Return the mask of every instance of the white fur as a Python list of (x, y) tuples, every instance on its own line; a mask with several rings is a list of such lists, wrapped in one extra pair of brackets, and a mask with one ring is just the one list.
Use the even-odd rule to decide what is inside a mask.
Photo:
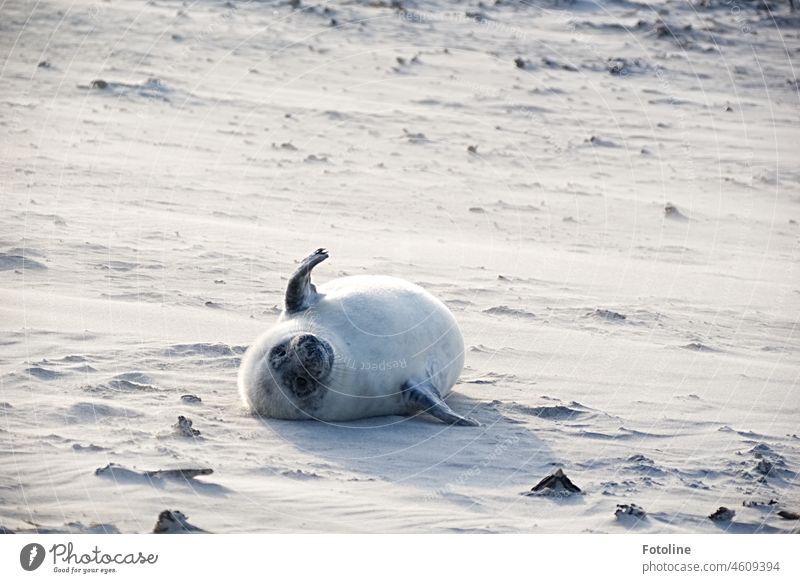
[(328, 341), (334, 349), (335, 363), (321, 408), (312, 416), (322, 420), (341, 421), (383, 415), (408, 414), (399, 392), (406, 381), (418, 382), (430, 379), (443, 398), (450, 391), (460, 375), (464, 360), (464, 343), (456, 321), (444, 304), (420, 287), (398, 278), (383, 276), (354, 276), (336, 279), (318, 288), (318, 302), (300, 313), (281, 315), (277, 323), (254, 343), (244, 356), (239, 373), (239, 388), (243, 401), (256, 413), (270, 417), (289, 419), (310, 418), (280, 390), (273, 391), (270, 396), (262, 389), (264, 382), (274, 384), (266, 356), (273, 345), (298, 332), (311, 332)]

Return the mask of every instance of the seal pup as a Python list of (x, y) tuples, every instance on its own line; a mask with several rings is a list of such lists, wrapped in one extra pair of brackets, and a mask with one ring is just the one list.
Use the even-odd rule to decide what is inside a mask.
[(346, 421), (385, 415), (408, 415), (425, 412), (449, 424), (474, 427), (480, 423), (455, 413), (443, 400), (458, 379), (464, 364), (464, 342), (455, 319), (445, 305), (419, 286), (395, 277), (367, 275), (351, 276), (335, 279), (317, 288), (311, 281), (311, 270), (330, 256), (325, 249), (318, 249), (302, 261), (289, 280), (285, 294), (285, 307), (274, 326), (266, 332), (246, 351), (239, 370), (238, 385), (243, 402), (256, 414), (278, 419), (315, 419), (325, 421)]

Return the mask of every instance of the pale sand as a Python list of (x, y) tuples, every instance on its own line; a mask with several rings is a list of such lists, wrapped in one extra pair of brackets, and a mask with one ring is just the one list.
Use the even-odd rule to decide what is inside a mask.
[[(800, 510), (800, 388), (798, 240), (800, 213), (796, 71), (799, 20), (780, 2), (774, 19), (748, 4), (738, 14), (722, 1), (696, 11), (684, 2), (667, 2), (669, 33), (647, 3), (619, 2), (477, 8), (477, 3), (404, 2), (427, 20), (358, 1), (293, 11), (285, 3), (155, 2), (12, 2), (0, 7), (0, 197), (0, 468), (0, 525), (16, 531), (146, 532), (164, 509), (181, 510), (197, 527), (214, 532), (777, 532), (797, 525), (776, 516), (777, 510)], [(276, 317), (293, 263), (321, 245), (332, 252), (315, 279), (362, 273), (395, 275), (419, 283), (446, 302), (461, 325), (467, 346), (466, 367), (450, 406), (483, 422), (482, 428), (451, 428), (429, 418), (381, 418), (334, 426), (312, 422), (260, 421), (243, 410), (234, 382), (241, 353)], [(521, 496), (560, 466), (583, 494), (560, 498)], [(192, 480), (145, 476), (141, 472), (180, 468), (214, 469)], [(617, 521), (616, 504), (637, 504), (649, 513), (645, 521)], [(180, 414), (190, 418), (200, 437), (180, 437), (172, 428)], [(722, 505), (737, 511), (732, 522), (716, 523), (705, 518)], [(110, 462), (129, 470), (95, 475)], [(468, 20), (464, 11), (482, 11), (487, 21)], [(744, 500), (777, 504), (743, 507)], [(181, 401), (190, 392), (203, 402)]]

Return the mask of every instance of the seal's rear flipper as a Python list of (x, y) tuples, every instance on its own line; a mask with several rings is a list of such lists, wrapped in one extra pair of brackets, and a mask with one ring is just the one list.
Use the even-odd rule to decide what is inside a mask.
[(474, 420), (460, 416), (449, 407), (441, 397), (438, 391), (430, 381), (424, 381), (417, 383), (410, 381), (404, 385), (402, 390), (403, 396), (409, 406), (410, 411), (421, 411), (429, 414), (437, 418), (446, 423), (461, 426), (480, 426), (480, 423)]
[(317, 298), (317, 294), (315, 286), (310, 282), (310, 274), (314, 267), (329, 257), (326, 249), (320, 248), (303, 260), (290, 279), (286, 289), (285, 300), (285, 308), (287, 313), (297, 312), (306, 309), (315, 302)]

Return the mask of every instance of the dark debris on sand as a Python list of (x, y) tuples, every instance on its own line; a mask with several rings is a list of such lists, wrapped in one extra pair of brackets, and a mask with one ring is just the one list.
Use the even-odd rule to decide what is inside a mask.
[(173, 425), (173, 430), (174, 428), (176, 434), (183, 436), (190, 437), (196, 437), (200, 435), (200, 431), (192, 427), (193, 423), (191, 419), (181, 415), (178, 419), (177, 423)]
[(568, 478), (560, 467), (554, 473), (547, 476), (534, 486), (526, 495), (567, 496), (578, 493), (581, 493), (581, 489)]
[(640, 519), (646, 518), (647, 514), (643, 508), (635, 504), (617, 504), (617, 507), (615, 511), (615, 516), (619, 519), (629, 516)]
[(594, 311), (587, 314), (587, 315), (610, 321), (622, 321), (628, 318), (623, 314), (609, 310), (603, 309), (595, 309)]
[(188, 517), (178, 510), (164, 510), (159, 515), (152, 532), (155, 534), (175, 534), (202, 533), (208, 532), (193, 525), (188, 522)]
[(192, 480), (199, 476), (204, 476), (213, 474), (213, 469), (209, 468), (185, 468), (161, 470), (150, 470), (142, 471), (131, 469), (111, 461), (108, 465), (95, 469), (95, 475), (111, 477), (116, 480), (125, 479), (138, 479), (145, 478), (158, 480), (162, 479), (181, 480)]
[(746, 500), (742, 502), (742, 507), (753, 508), (766, 508), (778, 504), (777, 500), (771, 498), (767, 501), (755, 500)]
[(198, 476), (213, 475), (213, 469), (208, 468), (190, 469), (185, 469), (157, 470), (143, 472), (143, 475), (150, 477), (170, 479), (180, 479), (191, 480)]
[(664, 213), (667, 218), (682, 220), (686, 220), (687, 218), (674, 204), (670, 203), (666, 203), (664, 207)]
[(721, 506), (714, 512), (708, 516), (709, 519), (716, 522), (721, 522), (728, 521), (732, 520), (735, 515), (735, 511), (726, 507)]

